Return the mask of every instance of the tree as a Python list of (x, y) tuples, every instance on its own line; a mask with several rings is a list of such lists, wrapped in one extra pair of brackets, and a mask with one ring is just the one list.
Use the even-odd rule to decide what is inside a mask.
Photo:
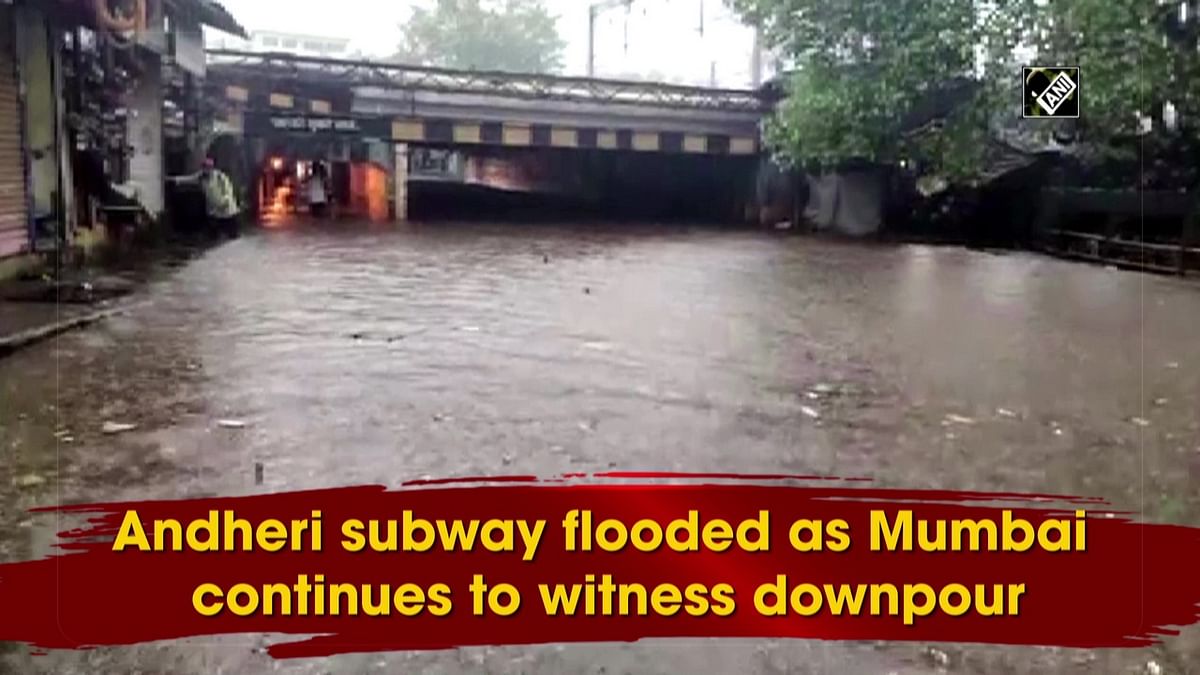
[[(1143, 2), (1139, 0), (1074, 0), (1069, 3), (1053, 3), (1036, 17), (1044, 35), (1037, 46), (1043, 61), (1080, 64), (1083, 93), (1079, 135), (1082, 140), (1099, 146), (1106, 156), (1158, 159), (1170, 148), (1188, 148), (1181, 155), (1194, 157), (1200, 142), (1200, 53), (1197, 46), (1200, 23), (1194, 15), (1181, 14), (1180, 3)], [(1174, 109), (1175, 125), (1164, 119), (1165, 109)], [(1193, 161), (1181, 169), (1196, 169)]]
[[(789, 94), (767, 129), (767, 139), (787, 160), (831, 166), (856, 159), (890, 163), (917, 152), (939, 171), (962, 175), (978, 164), (990, 106), (1010, 92), (1019, 80), (1005, 55), (1010, 54), (1018, 37), (1009, 12), (979, 12), (977, 0), (734, 0), (735, 9), (762, 26), (766, 41), (796, 66), (787, 83)], [(967, 104), (959, 106), (935, 132), (909, 138), (900, 124), (908, 112), (948, 83), (977, 74), (991, 75), (993, 86), (980, 88)]]
[(560, 68), (565, 44), (557, 31), (556, 20), (539, 0), (501, 0), (493, 2), (482, 0), (436, 0), (432, 6), (415, 8), (407, 22), (401, 27), (403, 34), (398, 59), (409, 63), (471, 69), (537, 73), (554, 72)]
[[(923, 160), (932, 170), (960, 179), (978, 175), (995, 128), (1002, 120), (1024, 131), (1047, 135), (1056, 127), (1043, 121), (1013, 120), (1019, 112), (1021, 48), (1039, 65), (1079, 65), (1082, 69), (1082, 118), (1075, 131), (1079, 139), (1105, 146), (1138, 131), (1138, 114), (1157, 112), (1164, 101), (1171, 101), (1187, 122), (1173, 133), (1194, 134), (1197, 97), (1198, 56), (1194, 36), (1195, 20), (1183, 31), (1168, 20), (1178, 6), (1140, 0), (1072, 0), (1068, 2), (1020, 0), (730, 0), (747, 20), (761, 24), (767, 42), (785, 54), (796, 67), (787, 84), (789, 95), (767, 128), (767, 139), (786, 160), (832, 165), (853, 159), (890, 162), (906, 156)], [(975, 80), (978, 90), (926, 134), (906, 134), (900, 122), (924, 98), (935, 97), (946, 82), (965, 77)]]

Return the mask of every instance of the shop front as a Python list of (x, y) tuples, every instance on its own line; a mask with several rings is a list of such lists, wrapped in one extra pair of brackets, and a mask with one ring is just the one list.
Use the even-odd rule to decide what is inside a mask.
[(12, 6), (0, 4), (0, 266), (5, 259), (27, 252), (30, 244), (28, 217), (28, 196), (26, 188), (18, 63), (16, 51), (16, 37), (15, 11)]

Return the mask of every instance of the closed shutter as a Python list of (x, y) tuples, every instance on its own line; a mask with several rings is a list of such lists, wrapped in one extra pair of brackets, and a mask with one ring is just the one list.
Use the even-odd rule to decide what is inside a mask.
[(0, 5), (0, 258), (28, 250), (29, 244), (27, 213), (28, 206), (24, 170), (20, 98), (14, 44), (13, 11), (11, 7)]

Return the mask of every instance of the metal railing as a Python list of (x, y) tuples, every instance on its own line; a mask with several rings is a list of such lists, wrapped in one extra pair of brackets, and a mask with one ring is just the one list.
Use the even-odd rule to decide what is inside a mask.
[(286, 83), (356, 87), (374, 87), (397, 90), (489, 95), (524, 99), (569, 101), (747, 112), (762, 112), (767, 106), (758, 91), (745, 89), (721, 89), (661, 83), (492, 71), (462, 70), (373, 61), (342, 60), (282, 53), (210, 50), (208, 54), (209, 78), (218, 82), (239, 83)]

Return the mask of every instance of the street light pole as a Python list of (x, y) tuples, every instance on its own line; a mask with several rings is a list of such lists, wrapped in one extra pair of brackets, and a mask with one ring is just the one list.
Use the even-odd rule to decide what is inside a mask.
[(751, 57), (751, 74), (752, 86), (756, 89), (762, 85), (762, 30), (761, 23), (756, 20), (754, 27), (754, 36)]
[(588, 9), (588, 49), (587, 72), (587, 77), (594, 77), (595, 41), (595, 26), (597, 11), (597, 5), (590, 5)]
[(594, 77), (595, 73), (595, 26), (597, 17), (599, 13), (605, 10), (622, 5), (626, 7), (627, 12), (633, 0), (604, 0), (604, 1), (593, 3), (588, 8), (588, 50), (587, 73), (589, 77)]

